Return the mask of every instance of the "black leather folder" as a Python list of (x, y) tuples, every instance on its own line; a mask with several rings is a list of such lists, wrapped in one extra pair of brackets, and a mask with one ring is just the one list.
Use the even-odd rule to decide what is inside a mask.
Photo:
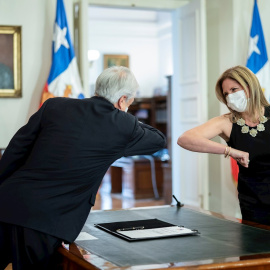
[(120, 222), (104, 223), (94, 224), (96, 227), (114, 235), (124, 239), (128, 241), (134, 241), (155, 239), (184, 236), (191, 235), (197, 235), (199, 234), (198, 230), (185, 228), (184, 226), (175, 225), (167, 222), (162, 221), (158, 219), (147, 219), (143, 220), (137, 220)]

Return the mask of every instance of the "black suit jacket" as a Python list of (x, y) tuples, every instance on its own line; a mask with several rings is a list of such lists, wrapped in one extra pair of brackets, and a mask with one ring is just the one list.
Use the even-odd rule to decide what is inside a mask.
[(55, 98), (47, 100), (43, 105), (15, 135), (10, 142), (0, 162), (0, 221), (34, 229), (49, 234), (70, 242), (74, 241), (84, 224), (91, 208), (94, 204), (97, 192), (104, 175), (111, 164), (120, 157), (142, 154), (152, 154), (165, 146), (165, 137), (161, 132), (147, 125), (141, 123), (133, 116), (117, 109), (108, 101), (100, 97), (94, 97), (82, 100), (65, 98)]

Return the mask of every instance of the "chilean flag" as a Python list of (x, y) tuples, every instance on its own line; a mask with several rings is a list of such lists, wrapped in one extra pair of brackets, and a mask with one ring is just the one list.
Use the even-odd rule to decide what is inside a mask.
[[(254, 4), (252, 20), (251, 28), (250, 32), (248, 53), (247, 62), (246, 66), (256, 75), (261, 85), (263, 91), (267, 100), (270, 101), (270, 66), (267, 54), (265, 41), (259, 11), (258, 9), (257, 0), (254, 0)], [(239, 170), (237, 163), (234, 159), (231, 158), (231, 164), (233, 179), (237, 182)]]
[(269, 103), (270, 99), (270, 66), (267, 53), (263, 30), (259, 13), (257, 2), (257, 0), (254, 0), (254, 5), (252, 22), (249, 41), (249, 46), (248, 57), (246, 66), (256, 75), (259, 81), (264, 92), (266, 98)]
[(77, 98), (81, 99), (85, 97), (84, 96), (80, 79), (73, 46), (71, 41), (63, 0), (57, 0), (56, 19), (55, 18), (54, 32), (52, 46), (52, 63), (50, 73), (47, 81), (44, 87), (42, 96), (41, 101), (41, 106), (48, 98), (57, 97), (66, 97)]

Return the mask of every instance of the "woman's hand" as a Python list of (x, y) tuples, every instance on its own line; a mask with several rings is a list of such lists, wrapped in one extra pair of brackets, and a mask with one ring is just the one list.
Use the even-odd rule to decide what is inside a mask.
[(234, 159), (240, 164), (244, 167), (248, 168), (249, 164), (249, 153), (247, 152), (245, 152), (232, 148), (231, 147), (230, 156)]

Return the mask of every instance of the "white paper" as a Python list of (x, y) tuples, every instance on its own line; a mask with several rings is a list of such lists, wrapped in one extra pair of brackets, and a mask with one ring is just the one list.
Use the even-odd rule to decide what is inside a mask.
[(92, 240), (99, 239), (91, 235), (86, 232), (80, 232), (80, 233), (76, 239), (75, 241), (91, 240)]
[(126, 236), (134, 239), (141, 238), (152, 238), (156, 237), (156, 238), (160, 237), (178, 235), (183, 235), (193, 233), (195, 232), (187, 228), (176, 226), (172, 226), (170, 227), (166, 227), (151, 229), (142, 229), (134, 230), (122, 231), (118, 230), (117, 232)]

